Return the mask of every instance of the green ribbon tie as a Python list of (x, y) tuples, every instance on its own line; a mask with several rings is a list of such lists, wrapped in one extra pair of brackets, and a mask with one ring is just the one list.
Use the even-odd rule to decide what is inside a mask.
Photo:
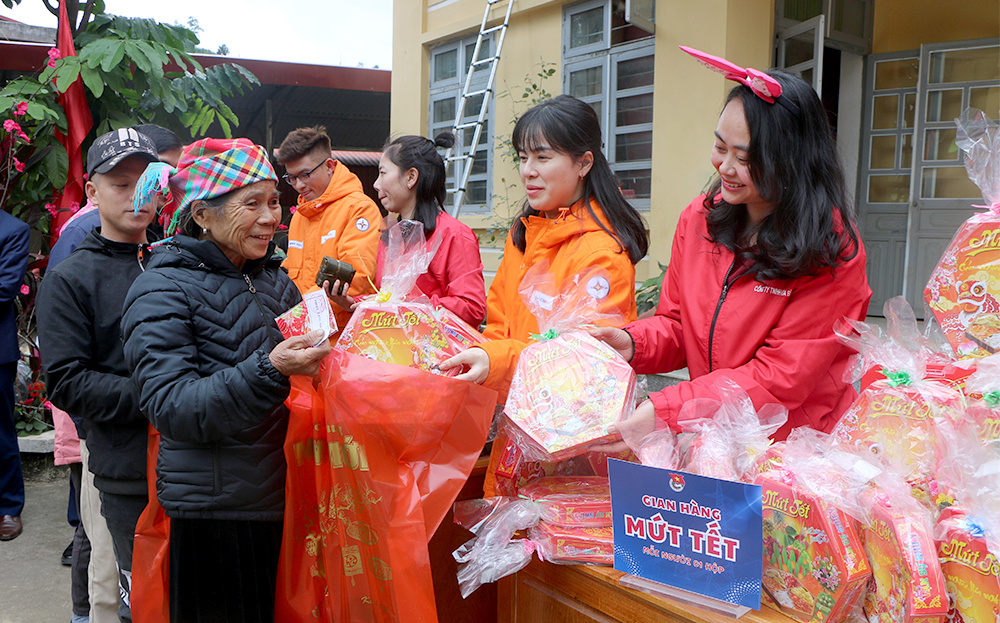
[(537, 341), (544, 341), (551, 340), (555, 338), (559, 335), (555, 330), (551, 328), (545, 332), (541, 334), (529, 334), (530, 338), (531, 338)]
[(886, 376), (888, 383), (891, 387), (897, 387), (901, 385), (910, 385), (912, 382), (910, 375), (904, 371), (890, 371), (883, 367), (881, 369), (882, 373)]
[(984, 394), (983, 397), (984, 400), (990, 408), (997, 408), (1000, 403), (1000, 391), (992, 391)]

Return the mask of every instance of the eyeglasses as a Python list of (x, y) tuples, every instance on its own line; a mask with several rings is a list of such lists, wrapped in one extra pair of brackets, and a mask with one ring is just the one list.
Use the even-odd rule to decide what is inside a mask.
[(311, 174), (317, 170), (321, 166), (327, 161), (325, 160), (314, 167), (314, 168), (307, 172), (296, 175), (285, 174), (281, 177), (289, 184), (294, 185), (296, 181), (300, 179), (304, 182), (307, 182), (310, 178)]

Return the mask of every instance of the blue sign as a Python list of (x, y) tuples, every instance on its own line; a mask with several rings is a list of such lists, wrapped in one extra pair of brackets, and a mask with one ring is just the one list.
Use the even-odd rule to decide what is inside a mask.
[(760, 610), (762, 566), (762, 507), (760, 486), (709, 478), (689, 473), (655, 468), (611, 459), (609, 463), (614, 533), (614, 569), (734, 604)]

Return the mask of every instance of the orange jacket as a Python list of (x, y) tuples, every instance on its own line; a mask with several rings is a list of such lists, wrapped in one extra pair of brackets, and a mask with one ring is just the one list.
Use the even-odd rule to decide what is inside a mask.
[[(487, 296), (487, 325), (484, 335), (492, 341), (479, 346), (490, 356), (490, 371), (484, 385), (500, 392), (500, 401), (504, 402), (520, 351), (527, 347), (530, 334), (539, 332), (536, 319), (523, 302), (518, 292), (522, 278), (531, 266), (543, 259), (547, 259), (556, 284), (590, 266), (599, 265), (611, 274), (610, 294), (602, 301), (600, 312), (618, 311), (628, 323), (636, 318), (635, 283), (635, 269), (629, 257), (589, 214), (579, 202), (554, 220), (539, 216), (521, 218), (526, 225), (526, 242), (524, 254), (517, 249), (508, 235), (502, 260)], [(607, 221), (598, 205), (592, 203), (595, 212), (607, 227)]]
[[(342, 162), (336, 161), (333, 176), (327, 189), (318, 199), (305, 202), (299, 199), (298, 208), (291, 220), (288, 235), (288, 255), (283, 264), (292, 280), (303, 294), (318, 288), (315, 280), (324, 255), (349, 263), (357, 270), (348, 294), (356, 297), (374, 293), (370, 281), (374, 280), (381, 214), (374, 202), (364, 194), (360, 180)], [(341, 330), (346, 325), (352, 314), (335, 307), (336, 322)]]

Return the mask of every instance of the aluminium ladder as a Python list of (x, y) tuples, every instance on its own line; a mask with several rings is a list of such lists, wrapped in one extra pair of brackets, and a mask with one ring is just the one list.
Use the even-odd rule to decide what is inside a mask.
[[(477, 147), (479, 143), (496, 77), (496, 71), (509, 21), (514, 0), (487, 0), (483, 18), (458, 105), (452, 131), (455, 136), (455, 145), (447, 150), (444, 156), (446, 169), (449, 163), (454, 163), (455, 187), (447, 191), (452, 194), (452, 205), (449, 212), (453, 217), (457, 217), (464, 201), (468, 183)], [(479, 60), (480, 51), (484, 38), (499, 30), (495, 53), (487, 58)], [(477, 68), (488, 64), (490, 72), (484, 89), (471, 90), (472, 77)], [(483, 96), (478, 115), (474, 121), (464, 122), (466, 101), (481, 95)], [(491, 10), (497, 5), (507, 2), (504, 20), (496, 26), (487, 27)], [(466, 151), (463, 139), (468, 129), (472, 129), (472, 139)]]

